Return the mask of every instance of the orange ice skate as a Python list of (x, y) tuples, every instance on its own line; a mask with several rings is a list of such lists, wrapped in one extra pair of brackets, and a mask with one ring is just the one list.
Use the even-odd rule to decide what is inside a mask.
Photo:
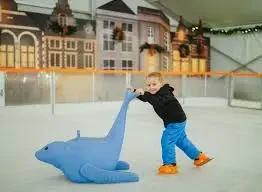
[(198, 167), (203, 165), (207, 163), (212, 160), (214, 159), (212, 158), (207, 157), (204, 153), (201, 152), (199, 156), (194, 160), (194, 165)]
[(158, 170), (158, 174), (162, 174), (160, 175), (167, 174), (176, 174), (178, 171), (178, 167), (175, 165), (169, 164), (171, 165), (162, 165)]

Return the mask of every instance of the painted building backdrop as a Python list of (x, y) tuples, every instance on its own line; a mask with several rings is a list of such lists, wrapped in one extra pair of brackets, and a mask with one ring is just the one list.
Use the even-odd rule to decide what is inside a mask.
[(184, 29), (184, 37), (182, 33), (183, 29), (179, 26), (177, 32), (171, 32), (169, 19), (161, 10), (137, 6), (137, 15), (121, 0), (114, 0), (101, 6), (96, 9), (95, 20), (79, 19), (75, 19), (67, 0), (58, 0), (51, 15), (29, 12), (22, 12), (17, 10), (17, 5), (14, 0), (1, 0), (0, 5), (0, 27), (1, 33), (0, 52), (0, 68), (70, 68), (87, 69), (92, 68), (108, 70), (138, 70), (161, 71), (184, 71), (201, 72), (210, 70), (209, 57), (209, 39), (205, 37), (189, 34)]
[[(202, 30), (198, 30), (198, 34), (191, 32), (183, 25), (183, 20), (181, 16), (177, 30), (177, 31), (171, 33), (171, 37), (173, 53), (173, 71), (180, 72), (203, 72), (210, 71), (210, 38), (208, 37), (204, 37), (203, 32), (200, 31)], [(199, 24), (199, 29), (201, 29), (201, 20)]]
[[(2, 0), (0, 6), (1, 51), (0, 54), (1, 54), (0, 67), (7, 68), (46, 68), (50, 67), (67, 68), (93, 68), (94, 66), (96, 55), (96, 41), (94, 32), (88, 32), (88, 25), (92, 22), (78, 19), (77, 22), (77, 32), (69, 36), (62, 36), (54, 32), (49, 20), (50, 15), (45, 15), (37, 13), (25, 12), (21, 12), (17, 11), (16, 4), (13, 0)], [(57, 7), (53, 9), (55, 15), (63, 5), (57, 4)]]

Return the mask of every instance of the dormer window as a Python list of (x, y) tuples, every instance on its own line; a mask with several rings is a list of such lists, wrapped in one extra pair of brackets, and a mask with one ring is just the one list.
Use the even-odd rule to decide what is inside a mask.
[(148, 31), (147, 29), (148, 33), (148, 43), (150, 44), (154, 44), (154, 32), (152, 27), (150, 26), (148, 26)]
[(63, 14), (59, 14), (58, 17), (58, 24), (61, 26), (66, 26), (67, 25), (66, 16)]

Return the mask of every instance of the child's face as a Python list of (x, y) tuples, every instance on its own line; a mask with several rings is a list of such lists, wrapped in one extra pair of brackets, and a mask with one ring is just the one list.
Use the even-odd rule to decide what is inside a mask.
[(155, 94), (162, 86), (162, 82), (158, 79), (160, 78), (154, 77), (149, 77), (146, 79), (147, 83), (147, 88), (149, 93), (150, 92), (151, 94)]

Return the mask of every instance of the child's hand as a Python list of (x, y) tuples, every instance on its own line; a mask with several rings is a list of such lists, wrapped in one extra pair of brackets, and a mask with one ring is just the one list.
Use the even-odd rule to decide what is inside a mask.
[(139, 95), (144, 95), (144, 90), (142, 88), (138, 88), (138, 90), (137, 88), (135, 92)]
[(126, 89), (132, 91), (130, 92), (134, 92), (134, 88), (130, 85), (128, 85)]

